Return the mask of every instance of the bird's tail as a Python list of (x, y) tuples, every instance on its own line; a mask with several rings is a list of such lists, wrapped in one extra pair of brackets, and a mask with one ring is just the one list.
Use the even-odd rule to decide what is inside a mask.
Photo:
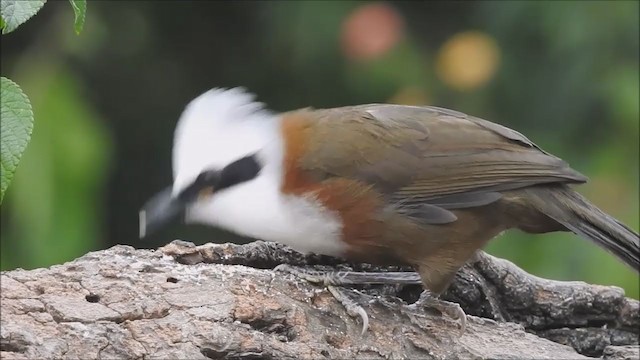
[(532, 206), (542, 213), (565, 227), (569, 230), (594, 242), (619, 258), (634, 269), (640, 272), (640, 239), (638, 233), (598, 208), (581, 195), (565, 185), (555, 185), (557, 186), (532, 187), (524, 190), (529, 194), (528, 198)]

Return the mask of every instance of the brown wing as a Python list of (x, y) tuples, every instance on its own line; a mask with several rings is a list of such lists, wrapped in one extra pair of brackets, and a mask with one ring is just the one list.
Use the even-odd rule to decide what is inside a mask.
[(393, 203), (412, 204), (426, 203), (449, 209), (479, 206), (499, 199), (497, 192), (539, 184), (556, 182), (573, 183), (585, 182), (587, 178), (571, 168), (562, 160), (545, 152), (520, 133), (497, 124), (450, 110), (433, 107), (419, 107), (395, 105), (373, 104), (317, 111), (317, 121), (312, 125), (307, 156), (301, 159), (300, 167), (323, 177), (338, 176), (362, 180), (376, 187)]

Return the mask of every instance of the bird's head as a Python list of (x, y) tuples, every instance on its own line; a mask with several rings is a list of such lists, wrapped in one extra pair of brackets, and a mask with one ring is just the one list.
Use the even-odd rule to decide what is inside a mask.
[(173, 185), (151, 198), (140, 211), (140, 236), (143, 237), (157, 230), (176, 218), (184, 217), (187, 222), (201, 222), (215, 225), (217, 221), (216, 206), (217, 200), (226, 192), (258, 179), (267, 164), (273, 161), (279, 150), (274, 141), (275, 115), (264, 109), (262, 104), (254, 101), (254, 96), (246, 92), (241, 88), (229, 89), (213, 89), (192, 100), (185, 109), (179, 120), (175, 131), (173, 149)]

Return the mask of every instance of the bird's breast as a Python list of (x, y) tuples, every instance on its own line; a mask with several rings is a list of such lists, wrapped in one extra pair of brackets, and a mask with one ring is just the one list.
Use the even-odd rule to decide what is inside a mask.
[(304, 199), (313, 203), (316, 212), (330, 215), (340, 226), (335, 238), (343, 247), (341, 256), (354, 257), (351, 255), (365, 253), (372, 249), (383, 249), (384, 220), (380, 216), (385, 204), (381, 196), (371, 185), (358, 180), (329, 175), (318, 177), (313, 170), (300, 165), (302, 157), (308, 156), (310, 136), (313, 131), (313, 119), (309, 118), (309, 113), (300, 112), (286, 115), (282, 119), (281, 126), (284, 152), (282, 169), (283, 173), (281, 192), (286, 196), (298, 199)]
[(314, 193), (305, 194), (285, 194), (282, 198), (282, 210), (286, 215), (287, 229), (270, 240), (283, 243), (301, 252), (312, 253), (343, 257), (347, 254), (348, 247), (343, 238), (343, 221), (337, 213), (325, 207), (318, 200)]

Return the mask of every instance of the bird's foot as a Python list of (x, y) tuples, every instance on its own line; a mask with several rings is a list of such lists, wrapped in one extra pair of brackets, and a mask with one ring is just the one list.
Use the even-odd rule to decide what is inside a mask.
[(349, 316), (354, 317), (359, 317), (362, 322), (362, 327), (361, 334), (363, 334), (367, 331), (369, 322), (368, 315), (362, 306), (359, 305), (354, 301), (342, 290), (335, 286), (341, 284), (342, 272), (327, 272), (319, 271), (296, 267), (286, 264), (282, 264), (273, 269), (275, 271), (286, 272), (312, 283), (326, 286), (326, 287), (335, 299), (342, 305)]
[(442, 300), (427, 290), (424, 290), (416, 302), (408, 306), (413, 310), (419, 310), (428, 307), (433, 308), (459, 322), (460, 330), (460, 336), (462, 336), (466, 329), (466, 314), (459, 304)]
[[(326, 286), (336, 300), (342, 304), (349, 315), (353, 317), (360, 317), (363, 323), (362, 334), (366, 332), (369, 323), (367, 314), (363, 307), (354, 302), (344, 291), (337, 287), (341, 285), (384, 284), (421, 284), (420, 275), (414, 272), (365, 272), (343, 271), (321, 271), (297, 267), (286, 264), (281, 264), (274, 269), (274, 271), (286, 272), (312, 283)], [(421, 293), (420, 297), (415, 303), (408, 306), (411, 310), (421, 310), (427, 307), (433, 308), (459, 322), (461, 335), (466, 331), (466, 314), (458, 304), (439, 299), (429, 291), (425, 290)]]
[(335, 286), (326, 284), (327, 288), (336, 300), (341, 303), (348, 315), (352, 317), (359, 317), (362, 322), (361, 335), (365, 334), (368, 328), (369, 324), (369, 318), (367, 313), (365, 309), (353, 300), (341, 289)]
[(362, 334), (364, 334), (368, 328), (369, 321), (368, 316), (364, 308), (353, 301), (344, 291), (337, 287), (341, 285), (385, 284), (421, 284), (420, 276), (414, 272), (365, 272), (343, 271), (320, 271), (296, 267), (286, 264), (281, 264), (273, 270), (290, 273), (309, 282), (326, 286), (336, 300), (342, 304), (349, 315), (353, 317), (360, 317), (363, 323)]

